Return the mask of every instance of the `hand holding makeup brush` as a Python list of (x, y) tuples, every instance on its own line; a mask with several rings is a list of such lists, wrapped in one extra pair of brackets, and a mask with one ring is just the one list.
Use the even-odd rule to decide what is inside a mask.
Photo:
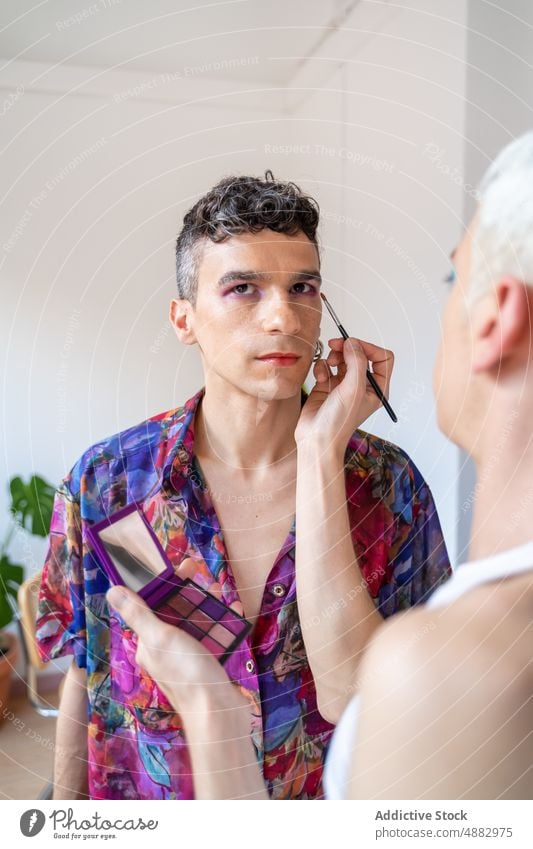
[[(295, 432), (296, 443), (315, 444), (337, 447), (342, 455), (353, 432), (373, 413), (380, 408), (381, 403), (374, 390), (368, 381), (366, 373), (371, 362), (372, 374), (384, 395), (388, 395), (394, 360), (392, 351), (352, 337), (345, 340), (341, 337), (328, 340), (331, 349), (326, 359), (320, 359), (314, 365), (313, 372), (316, 382), (303, 407)], [(335, 375), (332, 370), (334, 366), (337, 370)]]

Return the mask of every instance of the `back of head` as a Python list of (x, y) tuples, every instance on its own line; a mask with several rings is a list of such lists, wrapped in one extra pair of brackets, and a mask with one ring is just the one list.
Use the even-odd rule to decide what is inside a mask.
[(480, 204), (475, 242), (473, 246), (471, 279), (469, 289), (469, 299), (470, 303), (489, 289), (490, 285), (507, 275), (533, 286), (533, 131), (529, 131), (509, 144), (500, 152), (483, 177), (478, 190)]

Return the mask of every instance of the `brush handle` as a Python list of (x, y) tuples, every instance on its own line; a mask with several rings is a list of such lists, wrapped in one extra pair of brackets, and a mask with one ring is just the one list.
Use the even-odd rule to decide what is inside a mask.
[[(369, 369), (367, 369), (366, 374), (368, 380), (382, 404), (384, 408), (394, 423), (397, 423), (398, 419), (388, 401), (381, 390), (379, 385), (373, 376)], [(338, 327), (344, 340), (347, 340), (349, 337), (346, 331), (342, 325), (338, 322)]]
[(370, 371), (367, 368), (366, 375), (368, 380), (382, 404), (384, 408), (392, 420), (395, 424), (398, 420), (397, 417), (378, 384)]

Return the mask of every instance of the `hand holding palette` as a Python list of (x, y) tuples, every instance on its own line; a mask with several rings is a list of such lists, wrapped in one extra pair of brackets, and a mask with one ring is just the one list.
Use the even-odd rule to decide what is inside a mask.
[(152, 528), (138, 504), (133, 503), (88, 528), (88, 534), (101, 565), (112, 584), (125, 585), (137, 592), (160, 619), (181, 629), (193, 636), (224, 663), (252, 628), (251, 623), (231, 609), (217, 598), (189, 579), (183, 580), (175, 572)]

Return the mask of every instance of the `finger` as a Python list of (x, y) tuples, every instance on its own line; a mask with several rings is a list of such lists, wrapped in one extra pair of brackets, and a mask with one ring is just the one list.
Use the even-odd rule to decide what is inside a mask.
[(383, 388), (389, 385), (394, 365), (394, 355), (392, 351), (366, 342), (361, 342), (362, 347), (368, 359), (372, 365), (372, 371), (375, 377)]
[[(368, 360), (372, 362), (388, 361), (395, 358), (392, 351), (364, 340), (353, 337), (348, 338), (359, 344), (367, 356)], [(347, 340), (340, 338), (328, 339), (328, 343), (334, 350), (343, 352)]]
[(186, 557), (181, 563), (174, 567), (174, 570), (177, 575), (184, 580), (188, 578), (194, 579), (195, 576), (198, 569), (198, 565), (194, 559), (190, 557)]
[(344, 361), (343, 353), (340, 351), (331, 351), (327, 357), (326, 361), (329, 366), (337, 366), (343, 363)]
[[(347, 372), (347, 367), (343, 356), (339, 351), (334, 353), (330, 353), (326, 361), (327, 364), (330, 368), (330, 370), (335, 379), (339, 378), (342, 379), (344, 378)], [(336, 369), (335, 374), (331, 370), (335, 368)]]
[(235, 601), (230, 603), (230, 608), (239, 615), (243, 617), (244, 617), (244, 609), (241, 601)]
[(313, 372), (315, 379), (320, 386), (321, 389), (325, 389), (329, 381), (331, 374), (325, 360), (320, 359), (315, 362), (313, 369)]
[(373, 344), (364, 340), (355, 340), (358, 341), (370, 362), (374, 363), (389, 362), (394, 359), (394, 353), (390, 350)]
[(352, 351), (355, 351), (356, 356), (361, 356), (365, 358), (367, 362), (372, 364), (372, 371), (380, 384), (384, 382), (385, 386), (390, 380), (394, 364), (394, 355), (392, 351), (363, 340), (357, 339), (353, 337), (349, 337), (344, 343), (345, 358), (353, 356)]
[(347, 339), (329, 340), (335, 346), (328, 357), (328, 363), (331, 360), (330, 364), (336, 364), (339, 368), (337, 373), (344, 377), (347, 371), (347, 364), (350, 363), (352, 368), (359, 372), (364, 369), (368, 368), (368, 357), (360, 340), (353, 337), (348, 337)]
[(344, 341), (343, 348), (343, 355), (345, 363), (349, 367), (355, 367), (359, 371), (368, 367), (368, 357), (360, 341), (360, 340), (350, 337)]
[(136, 593), (124, 586), (113, 586), (107, 591), (106, 596), (108, 603), (118, 611), (128, 626), (132, 628), (141, 638), (151, 632), (153, 636), (154, 619), (159, 621), (143, 599)]

